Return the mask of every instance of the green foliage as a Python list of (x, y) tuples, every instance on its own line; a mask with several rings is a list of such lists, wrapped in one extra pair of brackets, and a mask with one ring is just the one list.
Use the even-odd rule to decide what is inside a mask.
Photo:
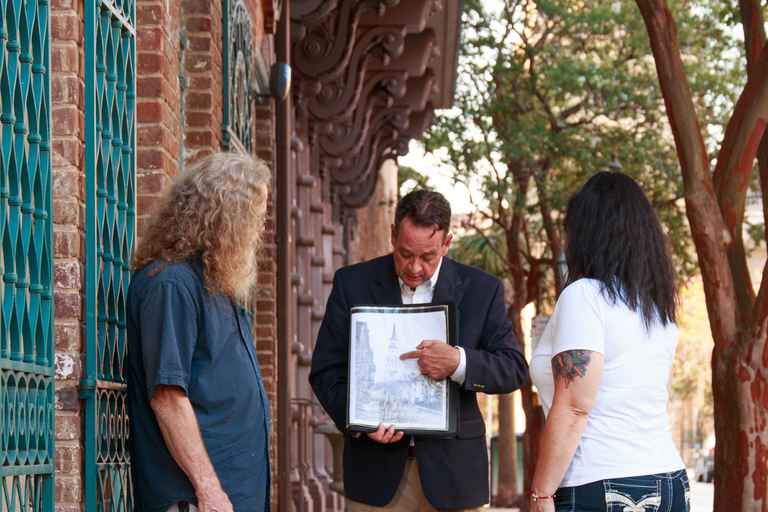
[(397, 178), (398, 188), (398, 201), (404, 196), (410, 192), (417, 189), (430, 188), (430, 181), (428, 177), (423, 175), (413, 168), (408, 166), (398, 165), (398, 174)]
[[(455, 108), (442, 114), (425, 141), (426, 150), (446, 149), (445, 163), (455, 168), (454, 182), (467, 185), (486, 221), (472, 223), (484, 245), (502, 241), (493, 252), (509, 271), (534, 272), (543, 261), (551, 267), (557, 256), (551, 250), (561, 236), (559, 225), (566, 201), (593, 173), (606, 167), (615, 152), (624, 172), (636, 178), (652, 201), (670, 239), (679, 273), (683, 280), (698, 272), (684, 210), (682, 177), (657, 80), (655, 65), (641, 16), (634, 2), (627, 0), (604, 2), (596, 0), (500, 0), (496, 2), (466, 1)], [(742, 69), (734, 64), (733, 53), (738, 46), (731, 29), (732, 13), (721, 0), (680, 0), (669, 2), (678, 23), (679, 37), (708, 148), (717, 148), (724, 123), (744, 80)], [(556, 229), (544, 230), (550, 218)], [(469, 263), (479, 254), (469, 252)], [(552, 211), (548, 220), (541, 211)]]
[(745, 63), (743, 45), (739, 35), (741, 29), (738, 3), (719, 0), (670, 0), (669, 4), (678, 26), (678, 40), (683, 57), (695, 106), (710, 157), (715, 157), (726, 125), (730, 118), (736, 98), (746, 83)]
[[(764, 244), (766, 241), (765, 225), (763, 223), (757, 224), (752, 224), (745, 222), (746, 226), (746, 230), (749, 237), (753, 243), (753, 247), (758, 247)], [(750, 254), (752, 248), (747, 248), (748, 254)]]
[[(501, 278), (510, 277), (508, 265), (500, 255), (506, 252), (505, 242), (499, 231), (491, 232), (489, 240), (476, 232), (459, 237), (453, 242), (447, 257), (469, 264)], [(500, 249), (500, 253), (495, 251)]]

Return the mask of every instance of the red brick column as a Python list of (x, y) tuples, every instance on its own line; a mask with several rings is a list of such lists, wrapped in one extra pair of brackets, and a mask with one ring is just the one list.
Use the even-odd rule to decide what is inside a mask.
[(178, 2), (169, 4), (163, 0), (141, 1), (136, 5), (137, 105), (137, 229), (140, 237), (151, 206), (162, 191), (179, 172), (179, 159), (182, 130), (180, 125), (179, 46), (180, 13)]
[[(254, 330), (260, 369), (272, 412), (272, 419), (270, 437), (270, 449), (273, 473), (277, 471), (278, 450), (277, 437), (277, 414), (278, 406), (277, 397), (278, 381), (277, 368), (278, 360), (277, 337), (276, 296), (276, 247), (274, 239), (274, 220), (269, 220), (266, 226), (263, 241), (265, 247), (260, 258), (258, 283), (256, 289), (256, 312), (254, 320)], [(275, 113), (273, 100), (269, 99), (263, 104), (256, 106), (254, 116), (255, 148), (256, 155), (267, 163), (273, 171), (273, 188), (269, 202), (269, 211), (274, 212), (275, 133)], [(278, 487), (273, 483), (272, 496), (272, 509), (278, 509)], [(270, 213), (271, 218), (274, 219), (274, 215)]]
[(55, 494), (56, 510), (64, 512), (79, 512), (84, 495), (82, 473), (83, 461), (82, 418), (77, 387), (81, 374), (85, 330), (82, 321), (83, 265), (85, 256), (84, 231), (84, 116), (83, 79), (84, 75), (83, 42), (83, 4), (75, 0), (54, 0), (51, 4), (51, 92), (52, 114), (53, 248), (54, 252), (55, 376), (56, 399), (55, 410), (55, 463), (56, 471)]
[(181, 0), (183, 16), (182, 27), (190, 45), (185, 53), (184, 72), (188, 82), (185, 98), (185, 162), (193, 162), (203, 156), (220, 150), (221, 132), (221, 124), (223, 119), (222, 100), (223, 96), (222, 53), (222, 3), (205, 0)]

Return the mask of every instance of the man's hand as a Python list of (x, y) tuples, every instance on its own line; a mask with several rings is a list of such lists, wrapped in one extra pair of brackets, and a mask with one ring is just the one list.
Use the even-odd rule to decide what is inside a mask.
[(388, 429), (385, 429), (384, 424), (380, 423), (376, 432), (366, 434), (371, 438), (371, 439), (379, 443), (384, 444), (394, 443), (400, 441), (402, 438), (404, 433), (400, 431), (396, 433), (394, 425), (390, 425)]
[(170, 385), (158, 385), (155, 394), (149, 401), (157, 419), (166, 444), (173, 457), (190, 479), (198, 499), (199, 512), (233, 512), (233, 507), (222, 487), (205, 448), (193, 408), (183, 388)]
[(423, 340), (416, 348), (416, 350), (404, 353), (400, 355), (400, 360), (412, 359), (416, 359), (422, 373), (428, 375), (431, 379), (439, 380), (450, 376), (455, 372), (460, 362), (460, 356), (459, 349), (438, 340)]
[(233, 507), (228, 497), (221, 487), (217, 479), (215, 482), (210, 482), (210, 485), (201, 486), (195, 490), (198, 500), (198, 504), (199, 512), (233, 512)]

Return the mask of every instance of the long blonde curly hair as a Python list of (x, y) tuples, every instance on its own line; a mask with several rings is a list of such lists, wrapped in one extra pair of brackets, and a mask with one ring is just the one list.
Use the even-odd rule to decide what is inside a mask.
[(262, 160), (246, 155), (230, 153), (216, 153), (205, 157), (187, 168), (157, 201), (143, 239), (135, 253), (134, 268), (138, 271), (158, 259), (173, 263), (196, 258), (202, 263), (207, 289), (212, 293), (221, 292), (241, 302), (247, 301), (256, 279), (256, 256), (260, 243), (266, 213), (261, 206), (267, 197), (271, 182), (270, 170)]

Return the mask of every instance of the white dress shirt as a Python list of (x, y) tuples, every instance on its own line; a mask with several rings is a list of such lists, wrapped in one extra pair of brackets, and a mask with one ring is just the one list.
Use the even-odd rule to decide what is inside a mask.
[[(398, 280), (400, 287), (402, 300), (403, 304), (420, 304), (429, 303), (432, 301), (442, 262), (442, 256), (432, 277), (428, 280), (413, 289), (406, 285), (398, 275)], [(466, 356), (463, 347), (457, 347), (460, 354), (460, 361), (458, 367), (450, 377), (455, 382), (461, 385), (464, 382), (466, 373)]]

